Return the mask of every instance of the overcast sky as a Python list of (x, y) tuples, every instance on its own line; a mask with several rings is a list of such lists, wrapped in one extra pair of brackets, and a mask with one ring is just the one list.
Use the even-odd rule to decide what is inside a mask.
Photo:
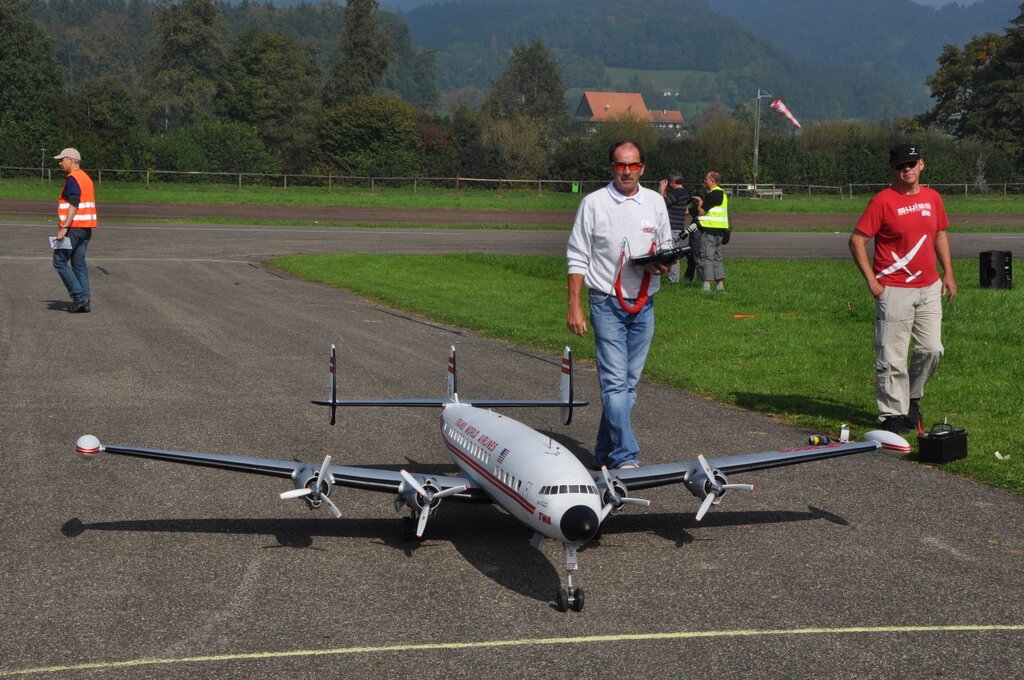
[(941, 7), (950, 4), (971, 5), (978, 0), (912, 0), (918, 4), (933, 7)]

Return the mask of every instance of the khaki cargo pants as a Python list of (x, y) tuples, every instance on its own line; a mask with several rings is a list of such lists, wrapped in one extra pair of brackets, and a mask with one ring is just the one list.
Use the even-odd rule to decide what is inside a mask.
[[(932, 285), (922, 288), (887, 287), (876, 301), (876, 317), (874, 333), (874, 343), (876, 351), (876, 400), (880, 418), (908, 414), (910, 399), (921, 399), (925, 386), (937, 369), (944, 350), (941, 340), (942, 307), (941, 302), (942, 281), (937, 281)], [(911, 342), (913, 346), (913, 356), (908, 372), (908, 355)]]

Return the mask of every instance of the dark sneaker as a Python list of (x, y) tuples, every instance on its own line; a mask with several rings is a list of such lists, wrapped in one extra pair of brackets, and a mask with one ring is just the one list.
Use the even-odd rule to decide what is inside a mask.
[(880, 429), (901, 435), (909, 432), (910, 428), (906, 416), (900, 415), (886, 416), (880, 423)]
[(906, 418), (910, 427), (920, 433), (924, 431), (923, 427), (922, 416), (919, 403), (920, 399), (911, 399), (910, 404), (909, 411)]
[(70, 308), (68, 312), (75, 313), (89, 313), (91, 310), (90, 302), (91, 302), (89, 298), (85, 298), (85, 299), (74, 302)]

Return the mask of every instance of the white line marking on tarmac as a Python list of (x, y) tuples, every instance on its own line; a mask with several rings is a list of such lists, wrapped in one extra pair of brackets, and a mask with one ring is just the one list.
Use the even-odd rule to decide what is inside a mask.
[(237, 661), (358, 654), (374, 654), (416, 651), (436, 651), (528, 646), (586, 644), (643, 641), (813, 635), (830, 635), (930, 633), (957, 633), (1024, 632), (1024, 624), (988, 625), (900, 626), (867, 626), (863, 627), (704, 631), (686, 631), (658, 633), (494, 640), (473, 642), (421, 643), (338, 648), (319, 650), (305, 650), (262, 652), (171, 658), (156, 658), (111, 662), (100, 662), (9, 670), (0, 670), (0, 678), (21, 675), (62, 673), (95, 670), (110, 670), (146, 666), (166, 666)]

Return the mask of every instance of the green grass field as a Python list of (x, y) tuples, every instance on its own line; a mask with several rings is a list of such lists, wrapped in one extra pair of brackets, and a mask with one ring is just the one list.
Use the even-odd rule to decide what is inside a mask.
[[(850, 422), (855, 435), (875, 427), (872, 331), (873, 303), (859, 275), (849, 262), (729, 260), (729, 292), (705, 296), (694, 287), (665, 286), (656, 299), (658, 329), (645, 370), (646, 379), (687, 390), (727, 403), (776, 416), (818, 432), (835, 433), (840, 422)], [(566, 330), (564, 258), (467, 255), (440, 256), (308, 255), (276, 259), (272, 264), (306, 279), (347, 289), (385, 304), (494, 337), (555, 354), (568, 344), (584, 362), (593, 358), (593, 338), (578, 339)], [(946, 305), (944, 329), (945, 358), (921, 405), (928, 423), (944, 419), (969, 431), (969, 458), (944, 465), (944, 469), (999, 487), (1024, 493), (1024, 413), (1020, 401), (1024, 364), (1018, 358), (1024, 342), (1024, 298), (1020, 291), (979, 288), (977, 262), (957, 261), (959, 298)], [(1002, 461), (993, 456), (996, 450), (1011, 457)]]
[[(574, 211), (579, 204), (580, 194), (532, 188), (468, 188), (457, 190), (407, 184), (400, 187), (332, 187), (291, 186), (287, 188), (245, 184), (239, 189), (237, 185), (182, 182), (153, 182), (148, 185), (140, 182), (104, 181), (97, 189), (98, 201), (207, 204), (284, 205), (338, 205), (397, 208), (462, 208), (469, 209)], [(843, 199), (837, 196), (793, 194), (781, 200), (755, 199), (740, 196), (729, 201), (733, 210), (748, 213), (837, 214), (857, 215), (863, 210), (871, 195), (865, 194)], [(1003, 214), (1024, 212), (1024, 195), (967, 195), (950, 193), (945, 196), (947, 208), (951, 214)], [(0, 180), (0, 199), (53, 200), (60, 189), (60, 180), (55, 173), (53, 181), (41, 181), (37, 178), (7, 178)], [(599, 183), (589, 183), (583, 188), (587, 191), (598, 188)]]

